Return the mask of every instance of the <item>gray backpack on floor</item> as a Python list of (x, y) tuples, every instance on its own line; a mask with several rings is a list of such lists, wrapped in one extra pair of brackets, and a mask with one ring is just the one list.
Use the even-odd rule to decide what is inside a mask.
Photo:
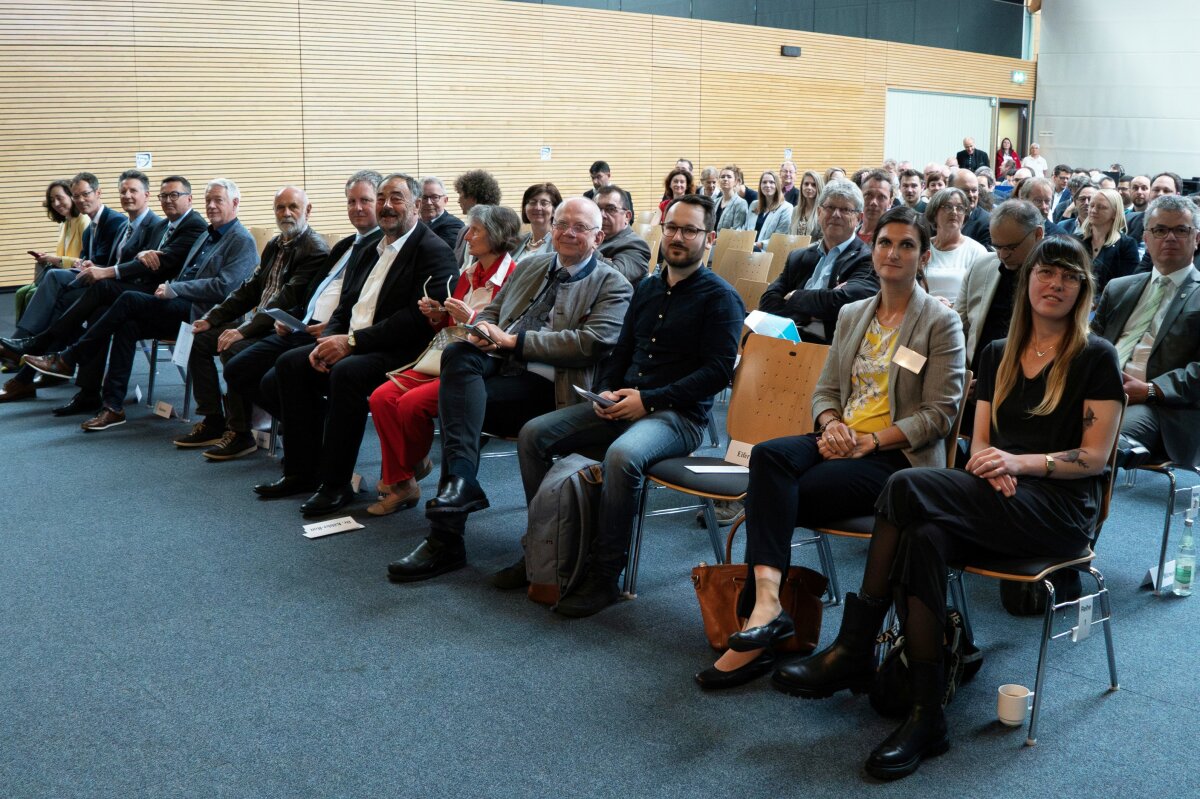
[(536, 602), (553, 606), (572, 588), (581, 576), (595, 534), (603, 481), (602, 464), (581, 455), (573, 453), (558, 460), (547, 474), (530, 504), (528, 514), (528, 529), (522, 540), (529, 584), (528, 597)]

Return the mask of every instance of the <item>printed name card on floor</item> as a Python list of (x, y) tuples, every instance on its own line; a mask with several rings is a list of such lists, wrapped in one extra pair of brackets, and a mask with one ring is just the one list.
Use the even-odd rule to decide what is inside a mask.
[(190, 322), (182, 322), (180, 326), (172, 352), (172, 362), (181, 369), (187, 368), (193, 341), (192, 326)]
[(343, 532), (365, 528), (352, 517), (348, 516), (335, 519), (304, 525), (304, 537), (314, 539)]
[(155, 404), (154, 410), (154, 414), (166, 419), (170, 419), (173, 414), (173, 406), (165, 401), (160, 401)]

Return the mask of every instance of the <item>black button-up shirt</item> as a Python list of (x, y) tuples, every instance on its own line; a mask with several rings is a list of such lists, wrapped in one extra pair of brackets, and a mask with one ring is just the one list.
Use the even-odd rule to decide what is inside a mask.
[(991, 341), (1007, 338), (1013, 309), (1017, 270), (1008, 269), (1002, 262), (998, 266), (1000, 273), (1000, 281), (977, 338), (977, 347), (972, 360), (973, 369), (977, 372), (979, 355)]
[(597, 380), (597, 390), (639, 389), (642, 402), (648, 412), (674, 409), (698, 424), (704, 425), (715, 394), (729, 385), (737, 352), (738, 340), (746, 313), (740, 297), (727, 282), (704, 266), (671, 287), (666, 280), (666, 269), (639, 282), (626, 315), (616, 347), (602, 363)]

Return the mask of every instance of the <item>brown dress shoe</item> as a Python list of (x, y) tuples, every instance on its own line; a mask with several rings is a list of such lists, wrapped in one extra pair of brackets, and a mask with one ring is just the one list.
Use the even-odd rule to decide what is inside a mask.
[(62, 377), (69, 378), (74, 376), (75, 368), (74, 364), (68, 364), (57, 352), (42, 356), (28, 355), (23, 358), (24, 363), (40, 373), (54, 377)]
[(419, 499), (421, 492), (419, 486), (414, 486), (411, 491), (389, 491), (381, 494), (379, 501), (369, 505), (366, 509), (369, 514), (376, 516), (388, 515), (397, 511), (414, 507)]
[(23, 381), (18, 378), (12, 378), (6, 382), (0, 392), (0, 403), (7, 402), (36, 397), (36, 388), (32, 383)]
[(101, 409), (100, 413), (95, 417), (81, 424), (81, 429), (87, 432), (91, 432), (104, 430), (114, 426), (120, 425), (126, 423), (126, 416), (124, 411), (115, 411), (106, 407)]

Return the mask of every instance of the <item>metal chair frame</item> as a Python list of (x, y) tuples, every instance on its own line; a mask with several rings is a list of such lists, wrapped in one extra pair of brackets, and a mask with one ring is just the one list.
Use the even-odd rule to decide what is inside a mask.
[[(160, 347), (164, 347), (173, 354), (174, 340), (152, 339), (148, 345), (145, 340), (140, 342), (142, 350), (149, 363), (149, 371), (146, 406), (151, 409), (155, 407), (154, 396), (157, 374), (158, 356)], [(190, 421), (189, 417), (191, 405), (191, 380), (190, 369), (176, 366), (184, 383), (184, 401), (180, 419), (183, 423)]]

